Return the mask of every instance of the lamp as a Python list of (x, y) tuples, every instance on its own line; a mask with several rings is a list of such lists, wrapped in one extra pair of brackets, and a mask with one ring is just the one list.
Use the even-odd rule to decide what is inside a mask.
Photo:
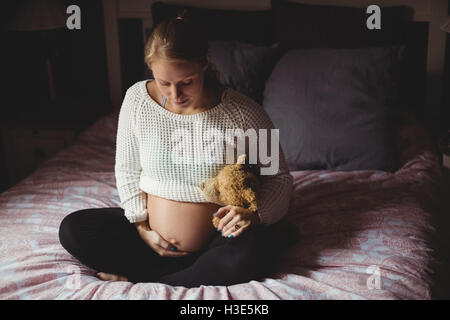
[(51, 56), (51, 48), (49, 39), (51, 30), (62, 28), (66, 26), (66, 10), (63, 1), (53, 0), (25, 0), (18, 9), (16, 14), (12, 19), (9, 25), (8, 29), (14, 31), (38, 32), (42, 38), (46, 52), (46, 65), (50, 99), (55, 101), (55, 89), (52, 69)]

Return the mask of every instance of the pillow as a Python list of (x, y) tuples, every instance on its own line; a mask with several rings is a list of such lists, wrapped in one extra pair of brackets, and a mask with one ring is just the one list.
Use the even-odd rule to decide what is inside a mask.
[(385, 46), (404, 43), (405, 32), (408, 26), (407, 21), (411, 20), (412, 10), (407, 6), (381, 7), (381, 29), (369, 30), (366, 26), (366, 20), (371, 15), (366, 13), (366, 7), (361, 8), (321, 5), (310, 5), (279, 0), (272, 0), (272, 4), (274, 20), (275, 38), (282, 48), (288, 49), (297, 48), (348, 48)]
[(398, 81), (397, 66), (404, 50), (403, 46), (348, 49), (298, 49), (288, 51), (277, 63), (265, 86), (263, 107), (272, 119), (276, 128), (280, 128), (280, 141), (290, 170), (322, 169), (351, 170), (379, 170), (394, 171), (397, 166), (394, 129), (391, 116), (391, 107), (397, 103), (398, 95)]
[(200, 23), (204, 25), (207, 32), (207, 36), (209, 40), (234, 40), (259, 45), (269, 45), (274, 43), (273, 39), (272, 24), (272, 10), (246, 11), (223, 10), (199, 8), (179, 5), (167, 4), (160, 2), (154, 2), (152, 8), (153, 26), (157, 26), (162, 21), (168, 18), (176, 16), (180, 9), (185, 8), (189, 9), (191, 14), (197, 18)]
[(260, 104), (262, 104), (262, 99), (265, 82), (276, 60), (278, 51), (275, 46), (270, 47), (260, 46), (256, 46), (246, 43), (231, 41), (210, 41), (209, 46), (211, 62), (216, 68), (219, 74), (219, 78), (223, 85), (230, 87), (248, 96)]

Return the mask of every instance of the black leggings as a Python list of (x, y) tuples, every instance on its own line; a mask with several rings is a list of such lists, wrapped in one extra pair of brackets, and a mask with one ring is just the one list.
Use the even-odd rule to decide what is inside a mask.
[(196, 287), (203, 285), (231, 285), (256, 280), (268, 275), (276, 266), (276, 261), (283, 249), (296, 240), (296, 231), (288, 224), (281, 222), (269, 226), (259, 225), (252, 226), (245, 232), (234, 239), (223, 238), (219, 232), (203, 250), (183, 257), (164, 257), (159, 255), (141, 239), (134, 224), (129, 222), (125, 216), (122, 207), (86, 209), (76, 211), (66, 216), (61, 223), (59, 230), (59, 238), (62, 245), (67, 251), (85, 265), (97, 271), (116, 274), (127, 277), (132, 283), (143, 282), (159, 282), (175, 286)]

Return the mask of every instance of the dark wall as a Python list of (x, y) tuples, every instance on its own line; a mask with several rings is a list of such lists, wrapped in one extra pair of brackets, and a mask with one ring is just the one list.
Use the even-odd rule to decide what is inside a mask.
[(118, 23), (119, 33), (120, 59), (122, 79), (122, 89), (124, 95), (128, 88), (136, 82), (144, 79), (145, 70), (146, 68), (144, 60), (144, 47), (142, 29), (142, 23), (141, 19), (119, 19), (119, 25)]
[[(446, 40), (446, 47), (445, 66), (445, 70), (443, 88), (443, 101), (442, 108), (441, 127), (442, 131), (450, 130), (450, 33), (447, 33)], [(449, 5), (448, 14), (450, 17), (450, 0), (448, 2)]]
[(442, 130), (450, 130), (450, 34), (447, 34), (446, 43), (446, 55), (445, 68), (444, 87), (443, 110), (442, 108), (443, 113), (442, 122)]
[[(71, 4), (79, 5), (81, 12), (81, 30), (71, 30), (64, 28), (47, 32), (18, 32), (4, 31), (7, 45), (3, 46), (5, 51), (6, 59), (2, 61), (2, 77), (6, 80), (7, 86), (6, 95), (11, 101), (15, 101), (17, 96), (21, 95), (24, 109), (35, 108), (36, 103), (45, 104), (49, 98), (49, 93), (45, 60), (47, 54), (51, 55), (55, 83), (56, 97), (62, 101), (68, 99), (105, 101), (109, 99), (107, 78), (105, 42), (102, 5), (101, 0), (75, 0), (70, 2), (62, 1), (65, 7)], [(23, 95), (25, 80), (27, 84), (27, 95)]]
[[(18, 112), (25, 113), (39, 113), (44, 115), (50, 104), (68, 114), (76, 113), (81, 119), (94, 119), (101, 115), (109, 113), (112, 109), (109, 98), (106, 58), (105, 37), (102, 0), (77, 0), (69, 1), (61, 0), (64, 7), (74, 4), (79, 6), (81, 10), (81, 30), (70, 30), (64, 27), (60, 29), (46, 32), (12, 31), (8, 29), (9, 21), (15, 16), (22, 1), (2, 1), (1, 19), (2, 23), (1, 35), (2, 39), (2, 47), (0, 61), (1, 66), (2, 100), (0, 107), (0, 125), (19, 121)], [(51, 57), (55, 88), (56, 100), (50, 103), (46, 59), (47, 54)], [(6, 178), (6, 171), (2, 143), (0, 138), (0, 190), (4, 190), (9, 184)]]
[[(5, 1), (2, 5), (2, 10), (0, 10), (1, 32), (1, 37), (2, 43), (7, 44), (2, 46), (2, 50), (0, 50), (0, 63), (2, 72), (0, 73), (2, 78), (2, 84), (8, 81), (10, 76), (10, 72), (8, 72), (8, 61), (7, 59), (9, 55), (5, 54), (9, 51), (9, 42), (5, 40), (6, 38), (6, 32), (5, 30), (8, 19), (11, 14), (11, 12), (15, 12), (18, 5), (18, 1)], [(9, 183), (7, 177), (6, 167), (3, 149), (2, 141), (0, 138), (0, 192), (4, 190), (9, 187)], [(12, 88), (8, 83), (5, 88), (4, 84), (3, 86), (2, 95), (6, 96), (6, 101), (0, 104), (0, 110), (1, 110), (7, 107), (9, 94), (8, 89)], [(1, 138), (1, 132), (0, 135)]]

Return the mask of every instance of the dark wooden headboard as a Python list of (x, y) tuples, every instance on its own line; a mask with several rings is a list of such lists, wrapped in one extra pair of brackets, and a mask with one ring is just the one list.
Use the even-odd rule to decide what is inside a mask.
[[(406, 104), (410, 104), (409, 109), (414, 111), (430, 128), (439, 123), (439, 117), (441, 113), (442, 89), (444, 70), (446, 35), (439, 27), (448, 19), (448, 0), (380, 0), (375, 2), (381, 7), (388, 6), (405, 5), (413, 9), (413, 14), (408, 44), (414, 54), (406, 57), (410, 66), (410, 81), (407, 87), (403, 88), (407, 98)], [(144, 69), (143, 54), (143, 48), (147, 35), (146, 31), (152, 28), (151, 6), (156, 0), (103, 0), (105, 24), (108, 72), (111, 100), (115, 108), (119, 108), (126, 88), (140, 78)], [(180, 4), (206, 8), (244, 10), (264, 10), (270, 8), (270, 0), (231, 0), (227, 1), (195, 0), (180, 0), (176, 1), (162, 0), (162, 2), (173, 4)], [(291, 0), (289, 1), (311, 4), (346, 6), (358, 7), (362, 8), (376, 3), (368, 0)]]

